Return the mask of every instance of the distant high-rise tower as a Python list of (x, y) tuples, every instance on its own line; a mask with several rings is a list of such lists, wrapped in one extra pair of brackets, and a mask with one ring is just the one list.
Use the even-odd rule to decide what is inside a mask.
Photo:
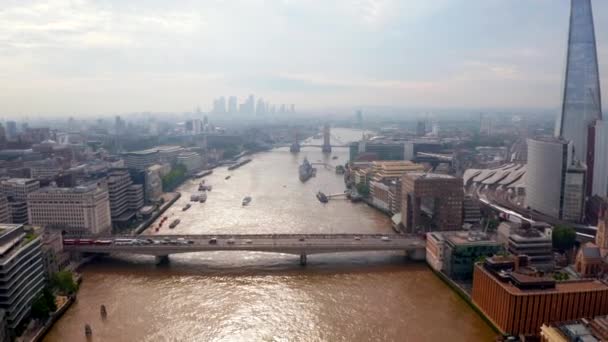
[(416, 131), (416, 135), (419, 136), (424, 136), (426, 133), (426, 125), (424, 120), (420, 120), (417, 122)]
[(259, 98), (257, 102), (256, 109), (256, 115), (264, 115), (266, 112), (266, 105), (263, 99), (261, 98)]
[(234, 114), (237, 113), (238, 109), (237, 108), (237, 97), (233, 96), (230, 96), (228, 100), (228, 111), (230, 114)]
[(6, 124), (6, 134), (9, 139), (15, 139), (17, 136), (17, 125), (15, 121), (7, 121)]
[(584, 163), (587, 168), (587, 178), (586, 195), (608, 196), (608, 145), (608, 125), (602, 121), (601, 95), (596, 44), (591, 0), (571, 0), (570, 23), (562, 111), (556, 125), (555, 135), (563, 138), (573, 143), (575, 158)]

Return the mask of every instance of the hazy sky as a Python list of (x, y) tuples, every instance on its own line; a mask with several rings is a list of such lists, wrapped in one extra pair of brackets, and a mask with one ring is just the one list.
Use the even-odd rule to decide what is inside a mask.
[[(414, 107), (559, 107), (568, 25), (569, 0), (250, 0), (231, 1), (131, 0), (0, 0), (0, 116), (52, 114), (90, 115), (145, 111), (184, 111), (199, 105), (207, 111), (213, 98), (222, 95), (238, 95), (240, 100), (251, 92), (275, 103), (294, 103), (300, 108), (382, 105)], [(608, 99), (608, 0), (594, 0), (594, 10), (604, 99)]]

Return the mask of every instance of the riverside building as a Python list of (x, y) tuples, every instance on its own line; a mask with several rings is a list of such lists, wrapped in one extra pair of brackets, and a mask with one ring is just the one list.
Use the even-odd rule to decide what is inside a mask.
[(537, 336), (543, 324), (565, 321), (608, 314), (608, 285), (600, 280), (588, 279), (556, 282), (553, 278), (540, 276), (534, 273), (527, 272), (523, 262), (524, 258), (500, 257), (495, 256), (475, 265), (472, 292), (472, 301), (495, 326), (503, 333), (516, 336), (521, 335)]
[(0, 192), (8, 199), (12, 223), (19, 223), (28, 224), (28, 217), (27, 196), (40, 188), (40, 184), (37, 180), (26, 178), (11, 178), (0, 181)]
[(32, 225), (59, 227), (70, 234), (98, 235), (111, 232), (111, 219), (108, 190), (99, 184), (94, 182), (88, 184), (70, 188), (46, 187), (28, 194), (28, 202), (29, 220)]
[(44, 287), (44, 269), (42, 257), (40, 236), (27, 237), (22, 224), (0, 224), (0, 277), (2, 285), (0, 289), (0, 309), (5, 311), (9, 329), (16, 329), (30, 312), (32, 302)]
[[(401, 212), (402, 216), (403, 224), (407, 231), (415, 231), (419, 230), (420, 226), (424, 226), (424, 230), (445, 230), (458, 230), (462, 228), (462, 209), (464, 193), (463, 192), (462, 179), (447, 175), (441, 174), (415, 172), (405, 173), (402, 177), (402, 208)], [(426, 221), (420, 216), (424, 210), (431, 219)]]
[(114, 169), (109, 172), (107, 179), (108, 191), (110, 205), (110, 209), (112, 222), (118, 225), (126, 224), (136, 216), (136, 212), (144, 206), (144, 190), (143, 185), (138, 184), (134, 184), (130, 174), (127, 169)]

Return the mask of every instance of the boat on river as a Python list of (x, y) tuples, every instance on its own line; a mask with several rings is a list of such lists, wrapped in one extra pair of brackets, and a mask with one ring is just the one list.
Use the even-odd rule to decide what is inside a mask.
[(301, 182), (305, 182), (315, 175), (316, 173), (316, 169), (312, 167), (310, 163), (307, 158), (304, 158), (303, 162), (299, 167), (299, 178)]
[(172, 229), (174, 228), (181, 222), (180, 219), (176, 219), (170, 224), (169, 228)]
[(252, 200), (253, 199), (249, 196), (246, 196), (242, 201), (242, 206), (247, 206)]
[(191, 206), (191, 204), (185, 204), (187, 205), (183, 207), (182, 210), (183, 211), (184, 211), (188, 210)]
[(317, 199), (322, 203), (328, 203), (329, 199), (323, 192), (319, 191), (318, 192), (316, 195)]

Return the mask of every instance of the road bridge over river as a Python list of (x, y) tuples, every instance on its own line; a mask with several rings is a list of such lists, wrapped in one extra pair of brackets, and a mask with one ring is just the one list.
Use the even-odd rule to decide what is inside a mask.
[(120, 253), (150, 255), (156, 256), (159, 262), (166, 260), (169, 255), (173, 254), (212, 251), (249, 251), (279, 253), (299, 255), (301, 264), (306, 264), (306, 256), (312, 254), (369, 251), (404, 251), (411, 259), (420, 260), (425, 259), (425, 241), (417, 236), (412, 235), (352, 234), (249, 234), (247, 235), (155, 235), (130, 237), (112, 236), (78, 237), (84, 244), (64, 245), (64, 250), (72, 252), (109, 254), (107, 253)]

